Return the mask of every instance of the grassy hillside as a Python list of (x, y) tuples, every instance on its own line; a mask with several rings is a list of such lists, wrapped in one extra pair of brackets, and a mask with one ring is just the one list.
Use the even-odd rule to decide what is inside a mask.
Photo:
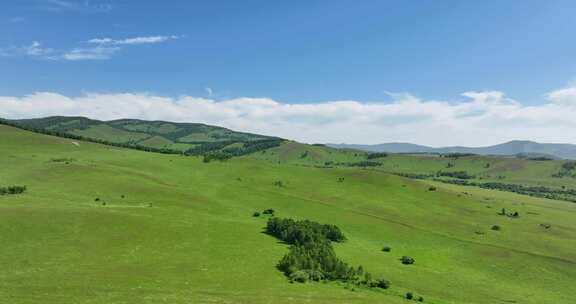
[(83, 138), (101, 141), (114, 144), (121, 144), (131, 147), (140, 147), (158, 149), (169, 151), (181, 152), (190, 151), (195, 154), (225, 149), (234, 144), (246, 145), (253, 142), (275, 140), (276, 138), (248, 133), (236, 132), (225, 128), (195, 123), (179, 123), (160, 121), (147, 121), (132, 119), (125, 119), (110, 121), (104, 121), (94, 120), (83, 117), (63, 117), (59, 116), (35, 119), (14, 120), (10, 122), (26, 128), (51, 132), (57, 134), (78, 136)]
[[(25, 194), (0, 196), (0, 238), (2, 245), (0, 281), (0, 303), (386, 303), (409, 303), (401, 297), (409, 290), (425, 298), (425, 303), (574, 303), (573, 287), (576, 283), (576, 204), (528, 197), (510, 193), (407, 179), (377, 171), (354, 168), (319, 168), (281, 164), (245, 157), (222, 162), (203, 163), (200, 158), (148, 153), (32, 133), (0, 125), (0, 186), (25, 185), (29, 188)], [(362, 265), (376, 276), (384, 276), (393, 283), (387, 291), (357, 289), (353, 291), (337, 283), (291, 284), (274, 266), (287, 251), (287, 246), (262, 233), (267, 217), (252, 217), (252, 212), (273, 207), (279, 217), (307, 219), (339, 226), (349, 239), (335, 246), (338, 256), (353, 265)], [(497, 215), (501, 208), (520, 212), (518, 219)], [(415, 265), (402, 265), (398, 260), (404, 254), (416, 259)], [(380, 250), (385, 244), (392, 247), (388, 254)], [(325, 153), (321, 146), (310, 155)], [(500, 225), (501, 231), (490, 230), (492, 225)], [(283, 180), (283, 188), (274, 185)], [(438, 191), (428, 191), (432, 184)], [(547, 230), (541, 224), (552, 225)]]
[[(573, 192), (569, 195), (555, 195), (571, 200), (576, 200), (576, 162), (569, 160), (546, 160), (524, 159), (513, 157), (503, 157), (455, 154), (455, 156), (448, 155), (418, 154), (387, 154), (383, 157), (355, 150), (338, 149), (322, 146), (313, 146), (286, 142), (278, 147), (246, 156), (248, 158), (265, 160), (277, 163), (326, 167), (349, 167), (358, 166), (389, 173), (402, 174), (408, 176), (416, 176), (421, 175), (428, 179), (435, 179), (450, 182), (462, 182), (480, 184), (520, 185), (524, 187), (542, 187), (547, 188), (536, 195), (546, 196), (550, 191)], [(465, 179), (451, 176), (453, 173), (465, 173)]]

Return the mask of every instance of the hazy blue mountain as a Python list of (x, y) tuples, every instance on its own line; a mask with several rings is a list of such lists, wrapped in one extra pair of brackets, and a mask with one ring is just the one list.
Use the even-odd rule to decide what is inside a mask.
[(516, 140), (501, 144), (483, 147), (469, 147), (457, 146), (436, 148), (407, 143), (391, 143), (368, 145), (328, 144), (328, 146), (340, 148), (349, 148), (373, 152), (408, 153), (417, 153), (421, 152), (430, 153), (471, 153), (483, 155), (514, 155), (518, 154), (535, 155), (548, 155), (561, 158), (570, 159), (576, 159), (576, 145), (571, 144), (539, 143), (531, 141), (524, 141)]
[(408, 143), (386, 143), (382, 144), (368, 145), (344, 144), (328, 144), (326, 145), (335, 148), (344, 148), (353, 149), (371, 152), (379, 152), (402, 153), (408, 153), (429, 152), (432, 148), (425, 146)]

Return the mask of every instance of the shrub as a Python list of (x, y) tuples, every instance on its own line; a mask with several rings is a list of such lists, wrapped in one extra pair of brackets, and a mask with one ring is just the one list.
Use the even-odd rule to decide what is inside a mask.
[(571, 161), (567, 162), (562, 165), (562, 169), (566, 170), (567, 171), (571, 171), (576, 169), (576, 162), (574, 161)]
[(377, 287), (383, 289), (387, 289), (389, 288), (391, 284), (388, 280), (381, 278), (382, 279), (377, 279), (377, 280), (373, 282), (375, 286), (371, 286), (373, 287)]
[(401, 260), (402, 264), (406, 265), (410, 265), (415, 263), (415, 260), (411, 257), (407, 256), (403, 256), (400, 260)]
[(433, 186), (432, 186), (427, 189), (430, 191), (437, 191), (437, 188)]
[(10, 186), (6, 187), (0, 187), (0, 195), (15, 195), (24, 193), (27, 189), (27, 187), (25, 186)]
[(310, 277), (307, 271), (301, 270), (299, 270), (292, 273), (291, 273), (289, 277), (291, 281), (300, 282), (298, 283), (303, 283), (307, 282), (310, 278)]
[(422, 296), (418, 297), (418, 300), (416, 301), (420, 302), (424, 302), (424, 298)]
[(493, 225), (491, 228), (491, 230), (498, 231), (502, 230), (500, 229), (502, 228), (498, 225)]
[(308, 270), (309, 279), (313, 281), (320, 281), (325, 279), (324, 275), (321, 271), (317, 270), (310, 270), (309, 272)]
[(253, 217), (259, 217), (260, 215), (260, 213), (258, 212), (254, 212), (253, 215)]
[(390, 252), (391, 251), (391, 247), (389, 246), (384, 246), (382, 249), (383, 252)]
[(267, 209), (263, 211), (262, 214), (274, 215), (275, 212), (274, 209)]
[(408, 292), (405, 294), (405, 298), (409, 300), (412, 300), (413, 298), (414, 297), (412, 292)]

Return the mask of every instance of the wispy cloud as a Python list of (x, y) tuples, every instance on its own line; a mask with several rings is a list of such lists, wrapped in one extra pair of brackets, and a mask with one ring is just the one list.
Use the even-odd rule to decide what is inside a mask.
[(0, 56), (8, 57), (21, 56), (27, 56), (32, 58), (50, 60), (74, 61), (93, 60), (105, 60), (110, 59), (117, 53), (126, 47), (137, 45), (150, 44), (156, 44), (181, 38), (175, 35), (168, 35), (166, 36), (151, 36), (135, 37), (116, 40), (109, 38), (101, 38), (91, 39), (87, 41), (88, 45), (84, 44), (84, 47), (76, 47), (68, 49), (56, 49), (43, 47), (40, 42), (34, 41), (29, 45), (17, 47), (12, 46), (3, 48), (0, 48)]
[(107, 12), (113, 10), (113, 6), (110, 2), (83, 0), (39, 0), (39, 8), (51, 11), (60, 12), (66, 11), (87, 12)]
[(205, 90), (208, 96), (208, 97), (212, 97), (213, 95), (213, 89), (209, 87), (206, 87)]
[(16, 47), (12, 46), (4, 48), (0, 48), (0, 56), (27, 56), (31, 57), (48, 59), (55, 51), (54, 49), (50, 48), (46, 48), (42, 47), (41, 43), (37, 41), (33, 41), (33, 42), (26, 46)]
[(56, 93), (41, 92), (22, 97), (0, 97), (0, 117), (13, 118), (24, 118), (54, 115), (80, 115), (100, 119), (137, 118), (155, 120), (167, 120), (185, 122), (198, 122), (222, 126), (242, 131), (273, 135), (305, 142), (328, 142), (373, 143), (397, 141), (406, 141), (435, 146), (454, 145), (488, 145), (515, 139), (529, 139), (544, 142), (563, 142), (576, 143), (576, 85), (548, 92), (546, 101), (538, 105), (525, 105), (497, 91), (465, 92), (461, 101), (455, 102), (439, 100), (424, 100), (408, 94), (399, 95), (393, 102), (371, 103), (349, 100), (293, 104), (283, 103), (267, 98), (240, 98), (220, 100), (190, 96), (169, 97), (137, 93), (103, 94), (87, 94), (77, 97), (71, 97)]
[(165, 42), (171, 40), (179, 39), (181, 37), (174, 35), (168, 36), (149, 36), (137, 37), (122, 39), (117, 39), (119, 40), (108, 38), (96, 38), (88, 40), (87, 42), (92, 44), (107, 45), (128, 45), (149, 44), (153, 44)]
[(95, 47), (93, 48), (81, 48), (73, 49), (62, 54), (61, 59), (70, 61), (93, 60), (103, 60), (110, 59), (114, 54), (121, 49), (117, 47)]

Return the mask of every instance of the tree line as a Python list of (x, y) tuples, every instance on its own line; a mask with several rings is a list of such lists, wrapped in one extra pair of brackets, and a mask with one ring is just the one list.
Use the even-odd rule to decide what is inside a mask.
[(556, 200), (562, 200), (572, 202), (576, 202), (576, 189), (557, 189), (541, 186), (528, 186), (517, 184), (512, 184), (493, 182), (480, 182), (470, 181), (466, 179), (448, 179), (436, 178), (435, 174), (396, 173), (395, 173), (395, 175), (413, 179), (429, 179), (445, 183), (467, 186), (473, 186), (488, 189), (512, 192), (525, 195)]

